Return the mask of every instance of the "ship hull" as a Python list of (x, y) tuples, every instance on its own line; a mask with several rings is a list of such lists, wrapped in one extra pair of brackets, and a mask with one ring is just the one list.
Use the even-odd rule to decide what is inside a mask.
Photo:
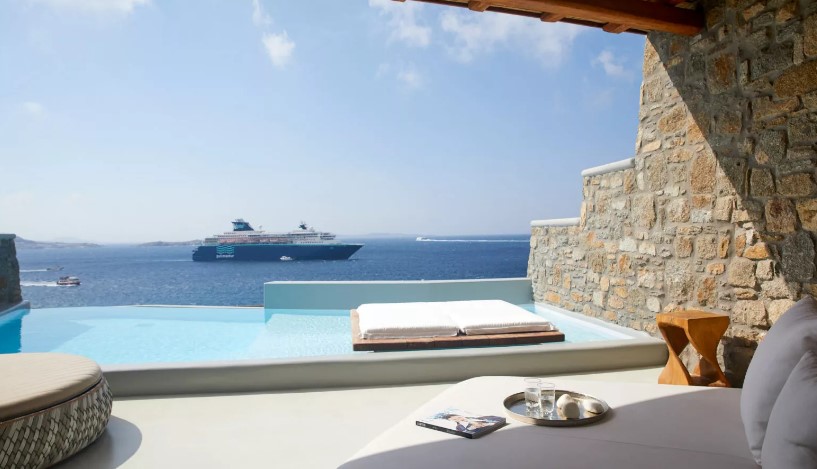
[(192, 257), (194, 261), (281, 261), (283, 256), (286, 260), (346, 260), (361, 248), (363, 244), (295, 244), (265, 245), (261, 244), (249, 245), (234, 244), (236, 245), (210, 245), (200, 246), (194, 250)]

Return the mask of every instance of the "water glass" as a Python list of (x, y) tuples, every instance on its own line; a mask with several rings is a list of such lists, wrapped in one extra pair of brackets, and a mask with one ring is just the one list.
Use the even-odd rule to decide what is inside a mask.
[(525, 388), (525, 401), (527, 414), (533, 416), (539, 416), (542, 414), (541, 391), (541, 380), (537, 378), (524, 378)]
[(548, 414), (553, 412), (555, 405), (555, 384), (550, 382), (540, 382), (540, 397), (541, 405), (543, 412)]

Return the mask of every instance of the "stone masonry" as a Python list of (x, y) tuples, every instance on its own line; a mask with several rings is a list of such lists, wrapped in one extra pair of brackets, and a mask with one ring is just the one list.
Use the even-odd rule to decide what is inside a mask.
[(22, 301), (20, 284), (19, 267), (17, 259), (14, 239), (15, 235), (4, 234), (0, 234), (0, 312), (4, 307), (16, 304)]
[(654, 314), (677, 309), (696, 309), (730, 314), (731, 325), (719, 349), (720, 358), (731, 380), (739, 386), (758, 343), (775, 320), (801, 296), (817, 294), (817, 266), (815, 262), (815, 236), (817, 232), (817, 186), (815, 182), (817, 155), (817, 2), (810, 0), (721, 0), (702, 2), (707, 24), (705, 31), (692, 39), (663, 33), (650, 33), (645, 49), (639, 125), (634, 168), (585, 177), (580, 222), (576, 227), (532, 227), (529, 275), (533, 281), (535, 299), (658, 335)]

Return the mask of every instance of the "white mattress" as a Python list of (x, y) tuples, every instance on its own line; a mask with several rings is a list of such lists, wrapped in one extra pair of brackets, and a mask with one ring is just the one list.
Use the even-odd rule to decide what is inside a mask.
[(357, 308), (361, 338), (368, 339), (437, 337), (455, 336), (461, 333), (468, 335), (480, 335), (527, 332), (539, 332), (557, 330), (554, 326), (543, 318), (522, 308), (501, 300), (480, 300), (474, 301), (396, 303), (386, 303), (364, 304)]
[(506, 426), (475, 441), (417, 426), (415, 422), (450, 406), (481, 414), (507, 416), (502, 402), (506, 397), (523, 389), (522, 377), (480, 377), (454, 385), (378, 436), (343, 465), (340, 469), (489, 468), (538, 469), (653, 469), (759, 469), (752, 458), (740, 418), (740, 389), (733, 389), (612, 382), (574, 381), (552, 378), (558, 388), (581, 392), (606, 400), (613, 410), (611, 416), (594, 425), (574, 427), (543, 427), (525, 424), (509, 417)]
[(448, 315), (440, 309), (439, 304), (418, 302), (420, 303), (398, 303), (364, 304), (357, 308), (361, 338), (368, 339), (442, 337), (449, 337), (458, 335), (460, 329)]
[(467, 335), (480, 335), (529, 332), (544, 332), (556, 330), (555, 326), (543, 318), (520, 307), (501, 300), (482, 300), (478, 301), (457, 301), (440, 303), (440, 307), (446, 312), (458, 327), (461, 332)]

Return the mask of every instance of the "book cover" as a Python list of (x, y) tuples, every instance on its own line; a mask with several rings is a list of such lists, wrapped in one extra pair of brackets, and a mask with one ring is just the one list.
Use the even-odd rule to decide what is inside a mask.
[(473, 439), (498, 429), (505, 425), (506, 421), (505, 417), (495, 416), (482, 416), (454, 408), (449, 408), (426, 418), (415, 421), (418, 426), (419, 426)]

